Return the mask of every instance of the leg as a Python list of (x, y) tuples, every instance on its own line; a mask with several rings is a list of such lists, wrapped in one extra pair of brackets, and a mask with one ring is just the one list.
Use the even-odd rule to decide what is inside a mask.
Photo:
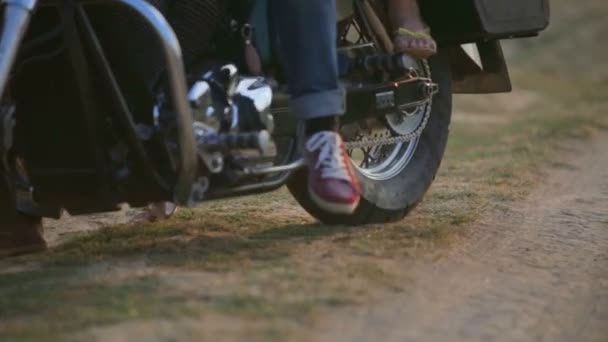
[(344, 93), (339, 84), (336, 43), (337, 39), (336, 24), (336, 6), (335, 1), (320, 0), (274, 0), (272, 3), (274, 16), (279, 37), (280, 53), (288, 80), (291, 98), (291, 111), (301, 120), (341, 115), (345, 112), (344, 103)]
[(437, 49), (437, 45), (430, 35), (430, 30), (423, 20), (417, 0), (388, 0), (388, 8), (391, 24), (393, 28), (395, 36), (395, 51), (408, 53), (417, 58), (425, 59), (436, 53)]
[(360, 198), (360, 189), (341, 137), (338, 132), (339, 126), (338, 117), (345, 112), (344, 93), (339, 84), (337, 57), (337, 24), (335, 0), (274, 0), (272, 4), (276, 21), (282, 60), (288, 80), (289, 91), (291, 96), (290, 108), (298, 119), (305, 122), (307, 140), (304, 153), (308, 164), (308, 190), (313, 201), (322, 209), (337, 214), (352, 214), (358, 206)]

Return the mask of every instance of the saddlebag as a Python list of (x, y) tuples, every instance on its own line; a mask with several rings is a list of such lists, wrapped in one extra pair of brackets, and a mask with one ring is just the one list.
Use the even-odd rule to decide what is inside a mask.
[(510, 38), (534, 36), (545, 29), (549, 23), (549, 0), (464, 0), (456, 1), (434, 0), (419, 0), (423, 15), (433, 31), (433, 36), (441, 43), (447, 44), (468, 43)]

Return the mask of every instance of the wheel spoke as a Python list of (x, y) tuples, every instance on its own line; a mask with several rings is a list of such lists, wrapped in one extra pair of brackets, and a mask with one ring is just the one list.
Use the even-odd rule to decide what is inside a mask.
[[(408, 137), (408, 133), (401, 133), (401, 131), (407, 132), (409, 126), (401, 127), (405, 125), (413, 126), (415, 123), (391, 121), (388, 116), (384, 122), (386, 128), (370, 129), (370, 127), (378, 127), (365, 122), (345, 126), (343, 135), (347, 144), (351, 144), (347, 154), (355, 166), (365, 177), (380, 180), (390, 179), (401, 172), (409, 163), (418, 145), (418, 137), (410, 140), (389, 139), (398, 136)], [(369, 37), (364, 28), (353, 18), (350, 22), (341, 24), (339, 35), (341, 47), (347, 47), (370, 42)], [(428, 66), (420, 69), (422, 77), (430, 77)], [(422, 116), (430, 110), (430, 106), (420, 110)], [(417, 69), (419, 65), (417, 61), (412, 59), (413, 67)], [(417, 112), (411, 112), (408, 118), (417, 117)], [(356, 81), (360, 81), (357, 75), (353, 75)], [(383, 81), (388, 76), (384, 74)]]
[(368, 168), (371, 164), (373, 158), (371, 155), (372, 148), (371, 147), (369, 148), (364, 148), (362, 149), (364, 156), (364, 158), (363, 158), (365, 166), (362, 166)]

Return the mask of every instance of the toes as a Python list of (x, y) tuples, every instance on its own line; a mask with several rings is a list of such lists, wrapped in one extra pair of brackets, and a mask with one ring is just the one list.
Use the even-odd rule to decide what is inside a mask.
[(411, 54), (420, 58), (426, 58), (430, 55), (436, 53), (437, 49), (436, 42), (432, 39), (427, 39), (404, 37), (398, 37), (394, 39), (395, 52), (407, 52)]
[(425, 40), (418, 40), (418, 48), (422, 50), (434, 52), (436, 52), (437, 49), (436, 44), (433, 40), (423, 39)]
[(419, 40), (415, 39), (414, 39), (409, 42), (411, 42), (410, 47), (414, 49), (418, 49), (420, 48), (420, 44)]
[(431, 47), (430, 41), (425, 39), (426, 40), (420, 40), (419, 43), (419, 47), (422, 49), (428, 50), (432, 48)]
[(412, 48), (411, 41), (411, 40), (402, 37), (400, 38), (395, 39), (394, 43), (396, 51), (399, 52), (403, 52), (407, 50)]

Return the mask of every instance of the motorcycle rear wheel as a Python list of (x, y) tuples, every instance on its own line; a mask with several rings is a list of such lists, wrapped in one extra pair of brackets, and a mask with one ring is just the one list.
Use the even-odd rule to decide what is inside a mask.
[[(326, 224), (361, 225), (365, 224), (394, 222), (403, 219), (420, 203), (434, 180), (438, 171), (447, 145), (452, 109), (451, 73), (447, 56), (440, 54), (428, 60), (432, 78), (439, 86), (439, 92), (433, 98), (429, 121), (421, 136), (395, 152), (400, 155), (391, 162), (383, 162), (371, 167), (356, 165), (355, 169), (362, 188), (361, 203), (353, 215), (338, 215), (324, 211), (312, 201), (308, 191), (307, 177), (307, 170), (301, 170), (292, 176), (288, 184), (288, 189), (303, 208), (314, 217)], [(380, 167), (383, 165), (393, 165), (390, 167)]]

